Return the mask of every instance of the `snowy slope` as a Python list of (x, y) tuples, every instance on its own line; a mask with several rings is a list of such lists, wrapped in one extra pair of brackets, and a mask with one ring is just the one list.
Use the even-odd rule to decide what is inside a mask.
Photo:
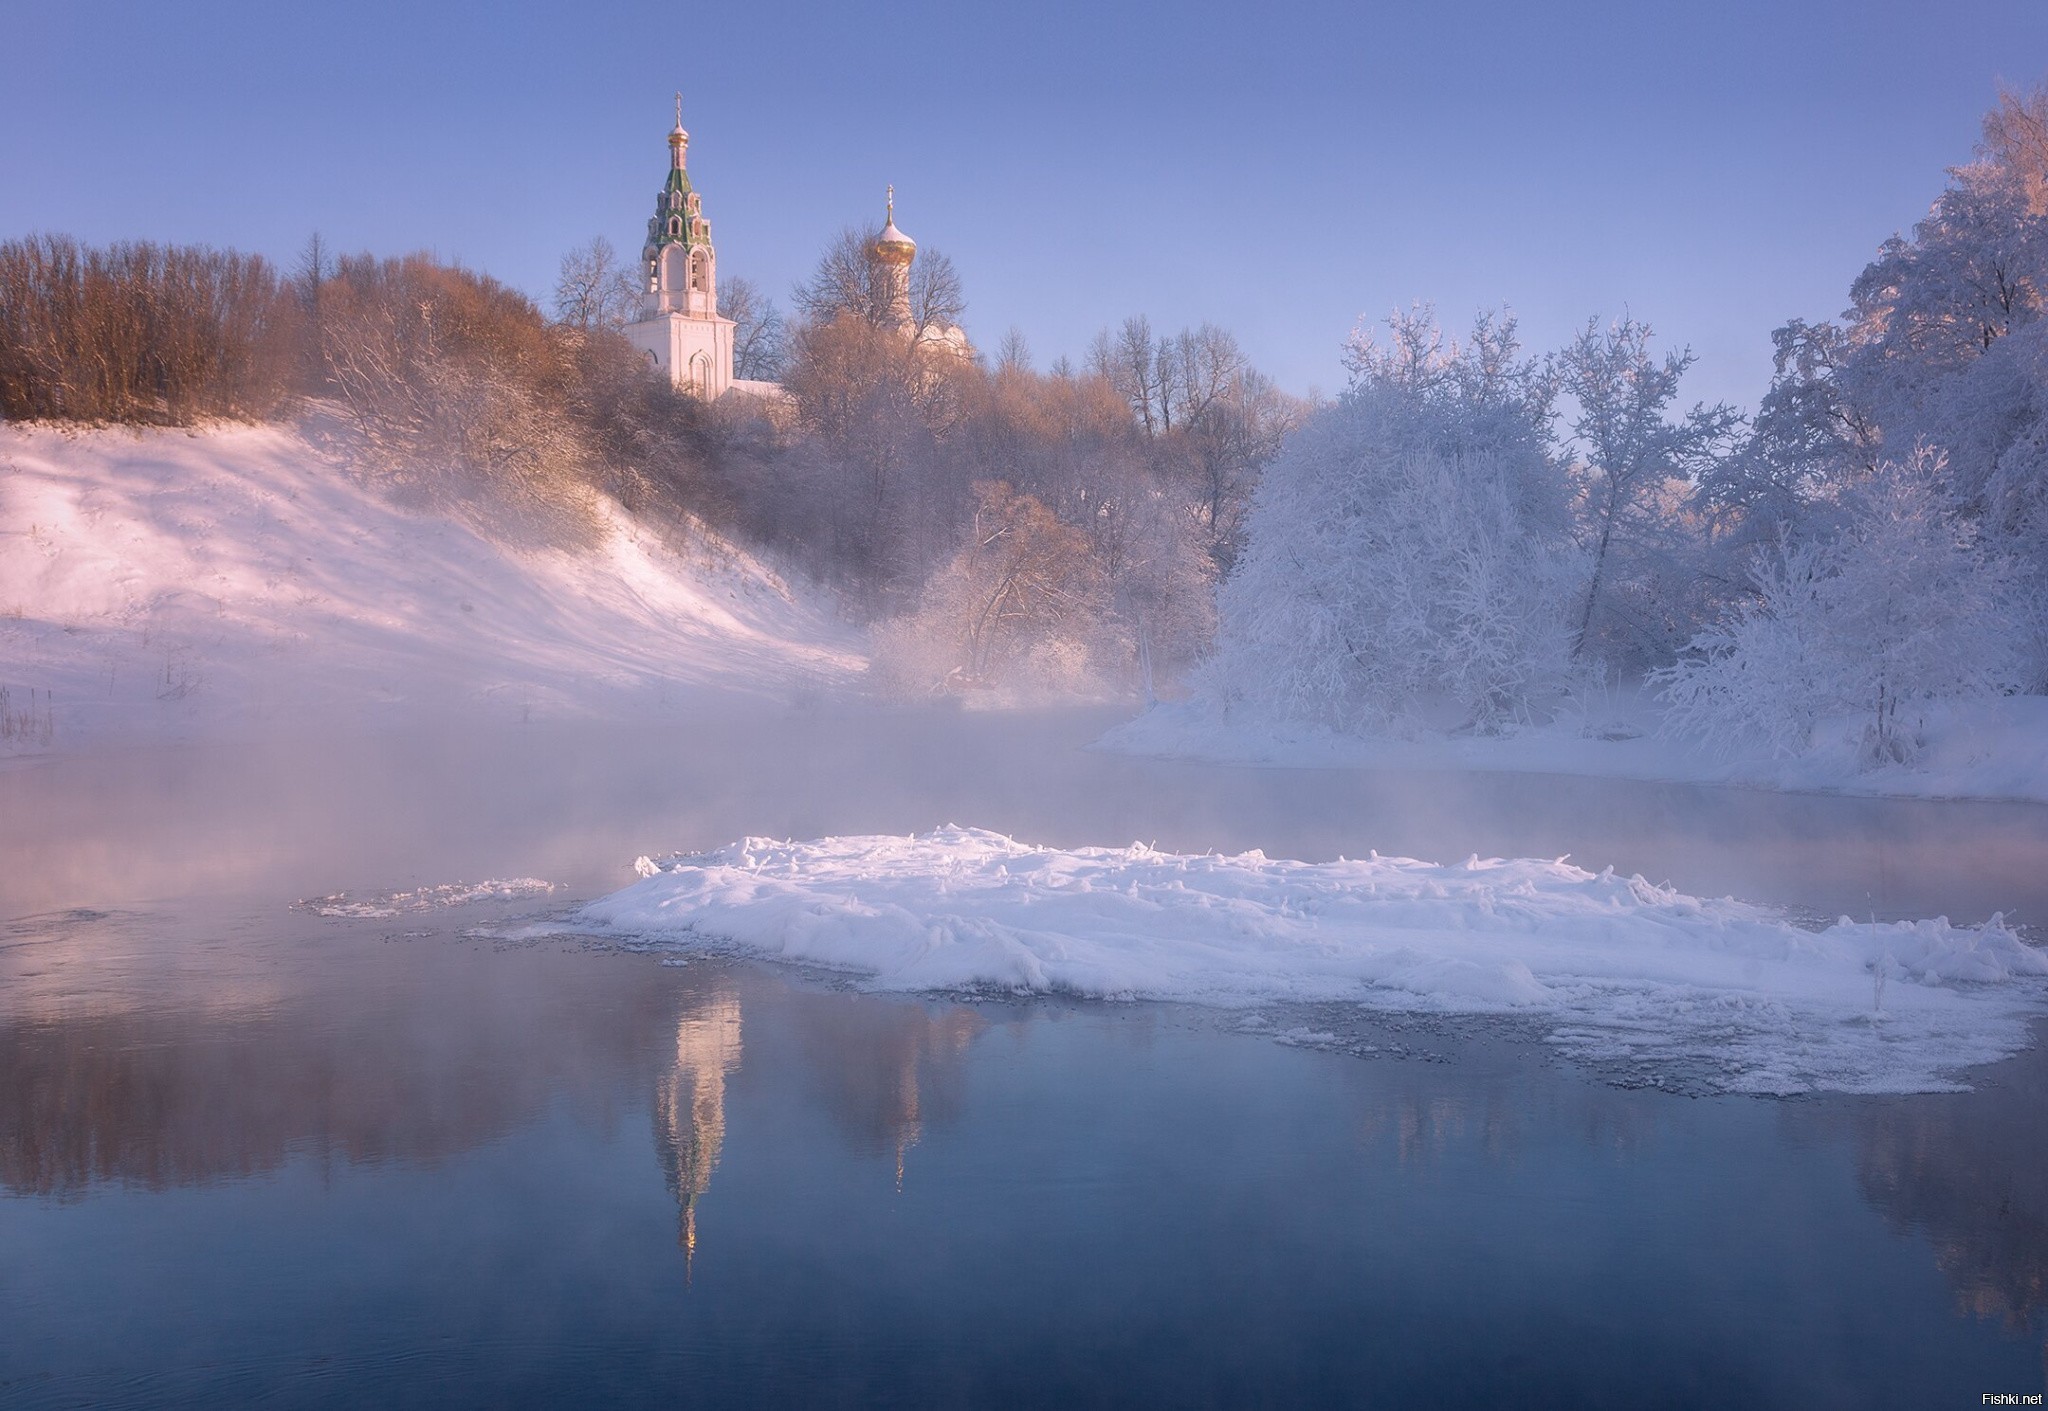
[(376, 493), (332, 447), (346, 441), (279, 426), (176, 431), (80, 431), (0, 426), (0, 681), (16, 724), (0, 747), (22, 749), (31, 706), (59, 748), (93, 738), (299, 725), (311, 718), (364, 722), (422, 709), (510, 717), (658, 710), (697, 687), (725, 687), (789, 695), (842, 679), (861, 666), (844, 631), (797, 601), (761, 564), (705, 535), (685, 558), (608, 504), (595, 543), (575, 550), (508, 547), (447, 516), (408, 512)]
[(1055, 850), (968, 828), (908, 837), (843, 837), (796, 843), (750, 838), (715, 852), (640, 864), (643, 881), (582, 908), (572, 925), (666, 947), (727, 947), (862, 973), (883, 989), (948, 991), (965, 988), (1242, 1006), (1285, 1001), (1347, 1002), (1382, 1011), (1523, 1016), (1539, 1022), (1562, 1051), (1732, 1092), (1931, 1091), (1954, 1087), (1956, 1071), (2022, 1050), (2048, 995), (2048, 954), (2021, 941), (1997, 919), (1977, 929), (1938, 920), (1801, 929), (1768, 908), (1708, 899), (1551, 860), (1471, 860), (1450, 867), (1386, 856), (1313, 865), (1263, 856), (1178, 856), (1146, 848)]

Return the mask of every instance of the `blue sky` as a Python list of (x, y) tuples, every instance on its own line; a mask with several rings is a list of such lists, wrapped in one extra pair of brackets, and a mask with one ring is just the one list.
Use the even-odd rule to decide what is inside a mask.
[(1426, 299), (1455, 324), (1483, 306), (1510, 305), (1532, 348), (1556, 346), (1589, 316), (1631, 312), (1700, 355), (1686, 395), (1753, 403), (1769, 373), (1769, 329), (1789, 316), (1831, 315), (1880, 241), (1923, 215), (1948, 165), (1965, 159), (1999, 81), (2028, 87), (2048, 76), (2048, 6), (2034, 0), (1725, 3), (1079, 4), (700, 5), (593, 0), (576, 3), (152, 3), (7, 0), (0, 71), (0, 235), (61, 230), (95, 242), (137, 236), (237, 246), (289, 261), (316, 228), (338, 249), (435, 250), (546, 298), (561, 252), (599, 232), (634, 253), (663, 172), (672, 90), (683, 89), (693, 169), (727, 274), (749, 275), (781, 298), (841, 226), (879, 216), (883, 186), (896, 183), (903, 228), (953, 256), (968, 288), (968, 330), (986, 347), (1020, 326), (1042, 365), (1134, 311), (1166, 329), (1211, 319), (1235, 331), (1260, 365), (1293, 390), (1341, 387), (1340, 347), (1357, 318)]

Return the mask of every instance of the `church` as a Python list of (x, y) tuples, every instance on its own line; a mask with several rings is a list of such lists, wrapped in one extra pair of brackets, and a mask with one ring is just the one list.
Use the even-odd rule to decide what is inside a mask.
[[(781, 400), (786, 395), (779, 384), (734, 377), (735, 324), (718, 310), (716, 260), (709, 220), (703, 215), (701, 196), (693, 189), (687, 169), (688, 134), (681, 122), (681, 94), (676, 95), (676, 126), (668, 133), (669, 171), (648, 227), (641, 258), (643, 301), (638, 317), (624, 326), (623, 335), (678, 387), (710, 402), (733, 392)], [(894, 224), (893, 187), (889, 190), (887, 222), (871, 251), (889, 285), (891, 315), (908, 335), (959, 356), (974, 356), (963, 331), (956, 326), (918, 331), (911, 312), (910, 273), (917, 245)]]

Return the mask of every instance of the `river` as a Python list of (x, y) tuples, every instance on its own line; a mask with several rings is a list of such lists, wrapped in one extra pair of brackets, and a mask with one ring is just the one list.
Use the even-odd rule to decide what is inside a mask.
[[(676, 965), (567, 939), (507, 942), (506, 928), (629, 881), (633, 857), (736, 839), (976, 825), (1059, 846), (1132, 842), (1321, 859), (1346, 854), (1558, 856), (1824, 916), (2048, 916), (2048, 808), (1827, 798), (1562, 778), (1209, 768), (1084, 751), (1112, 715), (733, 707), (650, 727), (543, 726), (104, 751), (0, 767), (0, 1404), (15, 1406), (746, 1404), (811, 1405), (1957, 1406), (2042, 1391), (2048, 1322), (2048, 1065), (2039, 1049), (1970, 1074), (1970, 1093), (1777, 1101), (1620, 1087), (1497, 1025), (1321, 1013), (1343, 1044), (1292, 1048), (1228, 1015), (1179, 1006), (877, 996), (834, 979), (723, 959)], [(440, 883), (542, 878), (553, 892), (448, 906)], [(340, 894), (362, 915), (324, 915), (302, 902)]]

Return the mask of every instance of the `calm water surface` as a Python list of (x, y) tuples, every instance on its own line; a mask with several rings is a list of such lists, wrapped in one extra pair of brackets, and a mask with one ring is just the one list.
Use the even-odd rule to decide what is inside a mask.
[[(701, 960), (682, 967), (559, 941), (515, 945), (467, 934), (620, 886), (635, 854), (717, 844), (743, 834), (907, 830), (954, 820), (1058, 844), (1146, 842), (1321, 858), (1345, 852), (1554, 854), (1823, 913), (2048, 917), (2048, 809), (1865, 802), (1550, 779), (1208, 769), (1082, 754), (1102, 716), (778, 715), (770, 710), (599, 735), (563, 729), (104, 754), (0, 771), (0, 1129), (0, 1403), (10, 1407), (286, 1405), (1071, 1405), (1978, 1406), (1983, 1392), (2041, 1393), (2048, 1326), (2048, 1063), (2039, 1051), (1978, 1073), (1968, 1095), (1777, 1102), (1620, 1089), (1490, 1028), (1306, 1016), (1371, 1053), (1292, 1049), (1191, 1008), (882, 998), (769, 967)], [(561, 884), (547, 899), (330, 919), (291, 904), (342, 890), (364, 900), (437, 883), (520, 875)]]

